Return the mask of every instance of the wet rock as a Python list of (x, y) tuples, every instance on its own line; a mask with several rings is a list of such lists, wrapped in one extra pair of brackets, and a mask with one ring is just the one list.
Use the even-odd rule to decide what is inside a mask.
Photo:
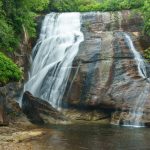
[(58, 123), (65, 123), (67, 120), (67, 118), (62, 114), (54, 108), (47, 102), (43, 100), (36, 97), (33, 97), (31, 93), (27, 92), (25, 92), (23, 96), (22, 103), (22, 109), (25, 115), (29, 118), (32, 123), (37, 124), (41, 124)]
[(150, 117), (149, 119), (150, 114), (143, 112), (143, 114), (138, 116), (138, 112), (135, 113), (137, 114), (132, 114), (135, 112), (123, 111), (117, 111), (113, 113), (112, 112), (111, 123), (111, 124), (116, 125), (132, 126), (141, 127), (150, 127)]
[(85, 38), (89, 37), (87, 35), (91, 36), (94, 33), (109, 31), (114, 31), (123, 30), (127, 32), (134, 32), (141, 31), (141, 27), (139, 27), (143, 24), (141, 16), (139, 14), (126, 10), (125, 11), (107, 12), (95, 12), (83, 13), (82, 15), (82, 19), (83, 25), (82, 23), (83, 29), (81, 30), (86, 31), (91, 31), (91, 34), (88, 32), (85, 33), (86, 37)]
[(85, 110), (69, 109), (65, 109), (67, 110), (63, 110), (63, 114), (65, 114), (65, 116), (73, 121), (78, 121), (76, 120), (81, 121), (100, 121), (104, 120), (108, 122), (108, 121), (110, 117), (111, 116), (107, 114), (102, 111), (98, 110)]
[(150, 127), (150, 122), (146, 122), (145, 125), (146, 127)]
[[(141, 33), (141, 28), (140, 28), (142, 21), (139, 15), (131, 15), (131, 11), (124, 11), (120, 12), (113, 12), (111, 13), (107, 12), (103, 13), (99, 12), (95, 13), (82, 13), (82, 26), (81, 30), (83, 31), (85, 40), (80, 44), (80, 48), (78, 53), (73, 63), (72, 71), (67, 84), (67, 88), (65, 94), (63, 98), (64, 106), (73, 106), (77, 108), (94, 107), (107, 110), (113, 111), (118, 110), (127, 111), (131, 108), (133, 108), (136, 103), (141, 96), (146, 85), (149, 84), (147, 79), (142, 78), (139, 74), (138, 70), (137, 63), (125, 37), (123, 32), (128, 32), (132, 39), (133, 43), (137, 49), (142, 54), (143, 48), (139, 40)], [(149, 110), (150, 106), (149, 98), (150, 94), (147, 93), (146, 98), (146, 103), (144, 107), (147, 107), (146, 112)], [(149, 71), (149, 67), (147, 67), (147, 74)], [(150, 66), (147, 62), (145, 66)], [(150, 91), (149, 88), (146, 89), (150, 92)]]

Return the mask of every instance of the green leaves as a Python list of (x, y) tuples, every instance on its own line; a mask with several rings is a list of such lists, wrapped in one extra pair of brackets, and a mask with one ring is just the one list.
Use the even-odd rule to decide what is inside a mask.
[(13, 22), (15, 27), (17, 27), (18, 31), (20, 32), (22, 31), (22, 27), (23, 25), (26, 29), (30, 37), (34, 37), (36, 36), (36, 32), (35, 28), (36, 26), (35, 17), (37, 16), (37, 12), (42, 11), (42, 10), (47, 8), (48, 6), (49, 0), (21, 0), (17, 1), (17, 7), (15, 7), (17, 13), (15, 15), (15, 21)]
[(145, 50), (144, 51), (144, 56), (150, 64), (150, 47)]
[(4, 19), (0, 18), (0, 49), (6, 49), (8, 51), (13, 51), (16, 46), (17, 46), (18, 40), (15, 36), (14, 30), (13, 30), (12, 26), (7, 23)]
[(20, 80), (22, 76), (22, 72), (20, 68), (18, 67), (17, 66), (14, 62), (13, 64), (13, 61), (7, 57), (2, 53), (0, 51), (0, 82), (1, 84), (5, 84), (11, 81), (18, 81)]
[[(21, 39), (23, 31), (24, 33), (24, 28), (28, 33), (29, 37), (31, 38), (36, 36), (36, 31), (35, 27), (36, 27), (35, 17), (36, 17), (38, 12), (43, 10), (47, 8), (49, 1), (50, 0), (0, 0), (0, 49), (3, 49), (3, 51), (11, 52), (18, 48), (18, 44)], [(11, 81), (16, 81), (20, 80), (22, 75), (22, 71), (15, 65), (11, 59), (7, 58), (4, 54), (0, 52), (0, 84), (5, 84)]]
[(67, 0), (53, 0), (52, 2), (51, 0), (51, 5), (50, 9), (54, 11), (63, 12), (79, 11), (79, 12), (96, 11), (114, 11), (118, 10), (127, 9), (138, 8), (142, 6), (144, 1), (142, 0), (110, 0), (99, 0), (101, 1), (95, 0), (71, 0), (73, 1)]
[(143, 15), (144, 23), (144, 30), (146, 34), (150, 35), (150, 0), (146, 0), (144, 1), (144, 5), (141, 10), (141, 11)]
[(22, 27), (23, 25), (31, 38), (36, 36), (36, 32), (35, 28), (36, 26), (35, 17), (37, 16), (37, 12), (42, 11), (42, 10), (47, 8), (48, 6), (49, 0), (0, 0), (0, 48), (9, 51), (13, 51), (18, 46), (19, 40), (21, 37), (22, 32), (23, 34), (23, 29)]

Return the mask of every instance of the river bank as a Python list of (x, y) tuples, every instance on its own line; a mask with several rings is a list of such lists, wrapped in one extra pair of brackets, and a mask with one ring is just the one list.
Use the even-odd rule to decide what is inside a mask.
[(32, 148), (32, 146), (31, 141), (34, 140), (38, 141), (38, 139), (44, 136), (47, 132), (47, 130), (42, 128), (40, 128), (34, 125), (26, 125), (15, 123), (14, 124), (10, 124), (9, 126), (0, 127), (0, 150), (31, 150)]

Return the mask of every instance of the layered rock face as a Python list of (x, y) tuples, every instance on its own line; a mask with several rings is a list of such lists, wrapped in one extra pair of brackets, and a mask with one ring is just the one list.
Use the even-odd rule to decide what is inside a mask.
[[(143, 48), (139, 42), (142, 22), (140, 18), (137, 14), (133, 14), (128, 11), (121, 12), (115, 12), (111, 13), (107, 12), (103, 13), (98, 12), (96, 13), (82, 13), (82, 30), (84, 34), (84, 41), (80, 45), (80, 49), (75, 59), (72, 67), (72, 71), (68, 82), (66, 92), (63, 99), (64, 105), (73, 106), (77, 108), (90, 107), (98, 107), (98, 109), (109, 110), (113, 111), (117, 110), (126, 111), (134, 107), (146, 86), (148, 83), (148, 85), (146, 90), (150, 93), (150, 85), (148, 80), (141, 77), (139, 73), (137, 63), (132, 52), (130, 47), (127, 42), (125, 37), (124, 32), (128, 33), (131, 36), (133, 43), (138, 51), (142, 53)], [(145, 111), (149, 114), (150, 104), (150, 94), (146, 94), (145, 100), (146, 98), (145, 107)], [(147, 78), (149, 74), (149, 66), (146, 62)], [(149, 121), (148, 115), (145, 116)]]

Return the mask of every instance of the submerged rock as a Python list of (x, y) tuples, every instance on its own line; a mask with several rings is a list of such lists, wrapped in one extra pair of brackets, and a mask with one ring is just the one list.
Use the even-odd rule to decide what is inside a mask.
[(67, 119), (64, 115), (54, 108), (47, 102), (39, 98), (32, 96), (32, 94), (30, 92), (26, 91), (23, 96), (22, 101), (22, 107), (23, 113), (29, 118), (32, 123), (37, 124), (41, 124), (58, 123), (64, 123), (68, 120)]

